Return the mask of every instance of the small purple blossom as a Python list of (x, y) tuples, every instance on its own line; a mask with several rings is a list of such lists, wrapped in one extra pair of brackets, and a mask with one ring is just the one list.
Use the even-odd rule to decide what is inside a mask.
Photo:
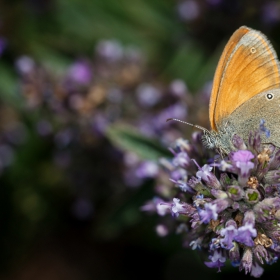
[(222, 271), (219, 269), (225, 265), (226, 257), (223, 255), (222, 250), (216, 249), (213, 253), (213, 255), (210, 255), (209, 258), (212, 261), (210, 262), (204, 262), (207, 267), (212, 268), (218, 268), (218, 272)]
[(243, 224), (242, 226), (238, 228), (236, 236), (234, 237), (235, 241), (239, 242), (246, 245), (247, 246), (251, 247), (254, 246), (254, 243), (252, 238), (257, 236), (257, 232), (255, 228), (254, 229), (255, 221), (255, 216), (253, 212), (253, 211), (250, 210), (246, 212), (244, 216)]
[(189, 246), (193, 249), (191, 250), (201, 249), (201, 244), (203, 240), (204, 239), (200, 237), (200, 238), (197, 239), (190, 242)]
[(265, 120), (261, 119), (260, 124), (260, 131), (264, 133), (265, 133), (266, 137), (269, 138), (270, 136), (270, 130), (266, 128), (265, 124)]
[(236, 236), (237, 232), (237, 225), (235, 221), (234, 220), (230, 220), (226, 222), (226, 227), (221, 230), (220, 233), (224, 238), (220, 241), (222, 247), (229, 250), (233, 247), (234, 247), (233, 241), (235, 236)]
[(212, 238), (211, 242), (209, 246), (210, 251), (213, 251), (221, 247), (220, 244), (220, 239), (218, 238)]
[(255, 228), (250, 224), (247, 224), (239, 228), (235, 237), (235, 240), (241, 243), (251, 247), (254, 246), (254, 243), (252, 239), (254, 237), (256, 237), (257, 233)]
[(221, 187), (221, 186), (215, 175), (210, 171), (214, 168), (206, 164), (201, 168), (200, 167), (198, 172), (197, 170), (196, 176), (200, 179), (204, 180), (207, 184), (208, 186), (216, 189), (220, 189)]
[(206, 203), (203, 210), (199, 210), (199, 213), (198, 211), (201, 221), (202, 222), (207, 224), (211, 221), (209, 220), (217, 220), (218, 216), (217, 209), (217, 205), (215, 204), (210, 203)]
[(167, 213), (171, 213), (174, 217), (178, 217), (180, 214), (192, 216), (194, 213), (196, 209), (187, 203), (183, 202), (180, 202), (180, 199), (174, 197), (172, 202), (161, 202), (157, 204), (157, 211), (159, 215), (163, 216), (167, 214)]
[(213, 168), (214, 167), (212, 167), (208, 165), (204, 165), (199, 171), (197, 171), (196, 175), (199, 179), (208, 180), (208, 177), (212, 176), (211, 172)]
[(199, 209), (198, 213), (199, 213), (201, 220), (204, 223), (209, 223), (211, 219), (212, 220), (217, 220), (218, 216), (218, 213), (222, 212), (224, 210), (231, 205), (232, 201), (230, 199), (226, 199), (220, 198), (222, 199), (217, 199), (209, 203), (207, 203), (204, 205), (204, 209), (202, 210)]
[(166, 215), (166, 214), (171, 212), (171, 207), (173, 206), (169, 203), (168, 203), (161, 202), (157, 204), (156, 207), (158, 215), (162, 216)]
[(247, 148), (242, 138), (239, 136), (235, 134), (232, 139), (232, 140), (234, 147), (235, 147), (239, 150), (246, 150)]
[(189, 157), (188, 153), (184, 151), (182, 151), (175, 155), (175, 156), (172, 163), (174, 163), (172, 164), (176, 167), (179, 167), (177, 166), (185, 168), (188, 167), (191, 163), (192, 165), (192, 162), (190, 158)]
[(240, 150), (238, 151), (233, 153), (231, 157), (231, 159), (238, 175), (239, 175), (238, 180), (239, 178), (239, 183), (243, 186), (244, 186), (248, 179), (250, 172), (250, 170), (254, 168), (254, 163), (250, 161), (254, 158), (254, 156), (251, 151), (245, 150)]
[(181, 180), (177, 180), (177, 181), (171, 179), (171, 181), (175, 183), (175, 185), (176, 185), (184, 192), (188, 192), (194, 194), (195, 192), (195, 190), (190, 187), (187, 183), (187, 182)]
[(230, 170), (232, 167), (232, 165), (227, 162), (228, 161), (222, 160), (219, 165), (220, 170), (223, 171)]
[(176, 217), (178, 217), (180, 213), (181, 214), (188, 214), (187, 212), (187, 208), (191, 208), (185, 203), (183, 202), (180, 202), (180, 199), (174, 198), (173, 201), (171, 208), (172, 214)]

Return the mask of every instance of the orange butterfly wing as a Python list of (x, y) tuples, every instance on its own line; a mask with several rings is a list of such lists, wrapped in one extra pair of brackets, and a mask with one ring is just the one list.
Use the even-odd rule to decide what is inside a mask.
[(221, 124), (223, 119), (232, 113), (238, 107), (249, 99), (257, 94), (270, 89), (280, 88), (280, 75), (278, 59), (275, 52), (270, 43), (262, 33), (243, 26), (234, 33), (227, 44), (220, 59), (215, 73), (209, 108), (210, 123), (213, 130), (218, 131), (219, 124)]

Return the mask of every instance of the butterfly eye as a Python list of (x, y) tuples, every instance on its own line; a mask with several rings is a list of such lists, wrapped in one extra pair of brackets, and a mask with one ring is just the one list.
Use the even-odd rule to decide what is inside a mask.
[(252, 47), (250, 50), (250, 51), (252, 54), (256, 53), (256, 48)]
[(272, 100), (274, 97), (274, 95), (270, 93), (269, 92), (266, 96), (266, 97), (268, 100)]

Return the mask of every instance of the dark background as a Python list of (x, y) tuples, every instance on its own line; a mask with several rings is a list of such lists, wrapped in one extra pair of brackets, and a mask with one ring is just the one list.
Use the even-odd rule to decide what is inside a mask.
[[(120, 121), (124, 124), (149, 123), (149, 116), (159, 112), (173, 101), (168, 91), (168, 85), (177, 78), (186, 83), (189, 96), (181, 98), (182, 102), (201, 108), (183, 119), (208, 127), (208, 100), (195, 99), (211, 82), (218, 59), (226, 42), (234, 31), (243, 25), (262, 31), (268, 37), (278, 54), (280, 53), (280, 5), (279, 1), (251, 0), (190, 0), (186, 1), (156, 0), (28, 0), (8, 1), (1, 0), (0, 5), (0, 254), (0, 279), (10, 280), (57, 279), (78, 280), (97, 279), (226, 279), (231, 276), (242, 278), (250, 278), (229, 265), (219, 273), (214, 269), (206, 268), (198, 252), (183, 248), (180, 236), (174, 233), (161, 238), (154, 231), (160, 217), (140, 211), (140, 207), (154, 196), (155, 178), (145, 179), (135, 187), (131, 187), (124, 175), (132, 172), (124, 163), (127, 150), (120, 139), (102, 129), (107, 124), (111, 125)], [(161, 107), (140, 106), (135, 100), (139, 85), (152, 84), (165, 93), (161, 98)], [(94, 71), (84, 85), (72, 77), (65, 78), (67, 71), (76, 61), (84, 61)], [(103, 40), (115, 40), (113, 51), (103, 57), (95, 51)], [(192, 129), (175, 124), (169, 132), (177, 136), (187, 137)], [(263, 278), (270, 278), (279, 272), (279, 263), (265, 267)], [(28, 58), (33, 70), (27, 74), (17, 65), (22, 57)], [(112, 88), (118, 90), (124, 99), (113, 105), (109, 97)], [(88, 100), (79, 109), (70, 106), (76, 99), (69, 99), (70, 95)], [(160, 132), (152, 137), (161, 143), (161, 152), (167, 154), (168, 143), (162, 141)], [(118, 49), (121, 45), (131, 57), (127, 60), (118, 58)], [(128, 49), (137, 50), (135, 58)]]

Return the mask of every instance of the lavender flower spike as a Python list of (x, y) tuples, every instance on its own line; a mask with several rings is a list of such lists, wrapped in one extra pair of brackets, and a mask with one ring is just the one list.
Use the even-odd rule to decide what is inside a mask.
[[(268, 132), (261, 127), (259, 131), (251, 132), (246, 143), (237, 134), (232, 141), (232, 149), (228, 154), (221, 157), (211, 154), (207, 157), (208, 153), (198, 141), (193, 142), (189, 141), (187, 149), (182, 150), (187, 152), (188, 157), (182, 154), (174, 153), (174, 157), (171, 181), (180, 188), (176, 188), (173, 196), (170, 191), (170, 198), (178, 197), (169, 202), (169, 207), (158, 209), (159, 214), (171, 213), (175, 219), (178, 217), (180, 222), (185, 224), (188, 230), (183, 234), (187, 244), (194, 249), (198, 249), (206, 253), (212, 252), (205, 264), (208, 267), (221, 269), (227, 258), (233, 267), (237, 267), (254, 277), (260, 277), (264, 270), (262, 265), (276, 262), (280, 253), (280, 166), (280, 151), (270, 145), (262, 144), (261, 132)], [(198, 168), (198, 172), (189, 162), (191, 158)], [(209, 163), (200, 167), (197, 162), (202, 163)], [(181, 215), (187, 216), (183, 220)], [(215, 166), (215, 170), (211, 169)]]

